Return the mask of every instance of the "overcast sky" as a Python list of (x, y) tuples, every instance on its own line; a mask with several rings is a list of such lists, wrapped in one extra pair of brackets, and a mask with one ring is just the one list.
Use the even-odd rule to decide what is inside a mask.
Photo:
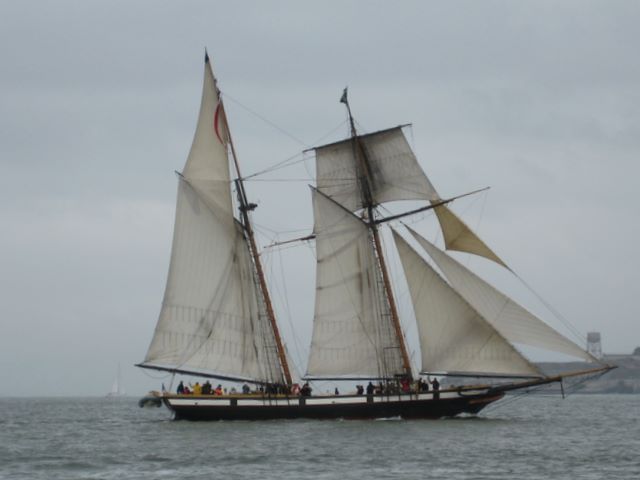
[[(349, 85), (351, 104), (363, 132), (412, 122), (409, 138), (425, 171), (444, 197), (491, 185), (490, 192), (457, 202), (452, 207), (546, 300), (581, 332), (601, 331), (605, 352), (629, 352), (639, 344), (640, 262), (636, 244), (640, 236), (640, 202), (638, 196), (640, 133), (639, 2), (343, 1), (202, 2), (118, 1), (0, 2), (0, 395), (102, 395), (109, 390), (119, 362), (126, 390), (134, 395), (159, 386), (163, 376), (146, 374), (132, 366), (143, 359), (159, 312), (169, 260), (177, 183), (173, 171), (182, 169), (192, 138), (200, 102), (204, 47), (208, 48), (224, 96), (244, 175), (266, 168), (322, 141), (336, 140), (347, 133), (344, 109), (338, 102), (343, 86)], [(304, 368), (313, 307), (313, 251), (304, 245), (264, 255), (287, 346), (299, 368)], [(247, 184), (250, 197), (259, 204), (254, 217), (263, 243), (309, 231), (312, 222), (308, 185), (313, 166), (311, 158), (295, 167), (267, 175)], [(407, 292), (398, 291), (399, 301), (407, 303)]]

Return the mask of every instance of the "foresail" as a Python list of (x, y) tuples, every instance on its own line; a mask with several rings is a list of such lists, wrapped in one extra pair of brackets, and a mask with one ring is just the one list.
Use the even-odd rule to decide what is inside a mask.
[(413, 230), (409, 229), (413, 236), (432, 258), (455, 290), (484, 318), (503, 336), (510, 342), (539, 348), (565, 354), (588, 361), (596, 360), (579, 346), (565, 337), (486, 282), (455, 260), (436, 247)]
[(402, 372), (401, 353), (390, 323), (388, 309), (384, 300), (380, 275), (372, 248), (369, 230), (363, 221), (318, 191), (312, 188), (315, 222), (317, 267), (314, 323), (307, 375), (313, 377), (334, 377), (353, 376), (377, 378), (386, 372), (390, 375)]
[[(405, 137), (401, 127), (393, 128), (357, 137), (365, 150), (370, 168), (370, 180), (372, 199), (374, 204), (397, 200), (433, 200), (437, 198), (435, 190), (420, 166)], [(362, 208), (362, 195), (359, 183), (359, 177), (363, 176), (356, 161), (354, 138), (316, 148), (316, 179), (318, 189), (350, 211), (355, 211)]]
[(261, 356), (261, 344), (265, 334), (264, 312), (260, 312), (257, 289), (253, 278), (250, 256), (239, 225), (234, 225), (231, 229), (189, 184), (186, 180), (181, 179), (179, 187), (175, 228), (170, 268), (163, 304), (154, 335), (143, 365), (160, 366), (171, 366), (182, 370), (215, 373), (264, 381), (273, 380), (273, 372), (266, 371), (268, 363)]
[(445, 205), (441, 205), (434, 208), (437, 217), (443, 234), (446, 249), (459, 251), (473, 254), (481, 256), (491, 260), (509, 269), (509, 268), (477, 235), (456, 215)]
[(216, 83), (207, 57), (205, 61), (204, 86), (197, 128), (187, 161), (179, 180), (175, 225), (170, 266), (163, 304), (152, 341), (142, 366), (195, 372), (260, 381), (282, 382), (282, 372), (270, 353), (274, 346), (274, 332), (270, 326), (255, 275), (255, 271), (242, 226), (234, 218), (231, 197), (229, 163), (227, 146), (228, 136)]
[(539, 370), (525, 358), (472, 307), (444, 281), (436, 271), (394, 230), (393, 235), (410, 291), (418, 328), (421, 352), (423, 372), (451, 372), (473, 374), (490, 374), (520, 376), (542, 376)]

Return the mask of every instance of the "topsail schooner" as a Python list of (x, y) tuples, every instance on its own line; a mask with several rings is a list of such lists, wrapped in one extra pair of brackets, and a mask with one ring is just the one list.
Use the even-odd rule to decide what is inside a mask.
[[(482, 256), (509, 268), (447, 205), (455, 198), (442, 199), (418, 163), (400, 126), (368, 134), (358, 134), (345, 91), (341, 99), (348, 111), (351, 134), (348, 139), (315, 148), (317, 185), (311, 188), (314, 211), (314, 233), (317, 259), (315, 313), (306, 379), (364, 379), (379, 383), (380, 392), (355, 395), (305, 396), (292, 393), (294, 382), (270, 297), (249, 214), (256, 206), (248, 201), (222, 101), (209, 59), (205, 54), (204, 88), (197, 128), (187, 162), (179, 177), (174, 237), (166, 289), (156, 329), (145, 358), (140, 367), (262, 385), (260, 394), (205, 395), (156, 393), (179, 419), (364, 418), (400, 416), (406, 418), (435, 418), (477, 412), (509, 391), (561, 381), (566, 376), (602, 373), (613, 367), (600, 364), (589, 370), (551, 377), (546, 376), (512, 344), (527, 345), (559, 352), (590, 362), (599, 361), (408, 227), (415, 249), (394, 228), (393, 235), (413, 302), (422, 356), (420, 374), (442, 374), (502, 378), (492, 383), (425, 391), (412, 387), (416, 379), (401, 324), (379, 232), (390, 221), (433, 208), (443, 233), (446, 248)], [(426, 206), (398, 215), (380, 216), (379, 206), (395, 200), (426, 200)], [(233, 214), (232, 185), (237, 193), (238, 217)], [(436, 263), (441, 275), (423, 257), (426, 253)], [(229, 163), (233, 163), (236, 179), (232, 180)]]

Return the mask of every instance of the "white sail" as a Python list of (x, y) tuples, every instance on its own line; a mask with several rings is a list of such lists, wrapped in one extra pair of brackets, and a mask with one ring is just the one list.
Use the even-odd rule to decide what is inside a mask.
[(584, 350), (552, 328), (449, 256), (414, 231), (409, 228), (410, 232), (436, 263), (454, 289), (484, 318), (503, 336), (512, 343), (522, 344), (565, 354), (588, 361), (596, 360)]
[(440, 276), (397, 232), (392, 231), (409, 287), (418, 327), (423, 372), (445, 372), (510, 375), (519, 376), (541, 376), (540, 371), (525, 358), (472, 307), (443, 280)]
[(208, 58), (205, 64), (203, 90), (199, 117), (190, 152), (183, 170), (182, 174), (198, 191), (204, 201), (208, 204), (228, 221), (232, 223), (233, 216), (230, 189), (230, 181), (229, 164), (227, 148), (228, 133), (224, 120), (223, 108)]
[(173, 369), (264, 381), (282, 382), (281, 371), (265, 358), (275, 343), (254, 277), (253, 265), (242, 228), (233, 218), (225, 127), (221, 124), (220, 111), (221, 107), (213, 75), (208, 62), (205, 66), (204, 90), (198, 124), (193, 144), (179, 183), (174, 234), (169, 272), (162, 308), (152, 341), (142, 366)]
[(373, 250), (369, 230), (363, 221), (321, 193), (313, 189), (317, 262), (315, 310), (313, 332), (307, 373), (308, 377), (342, 377), (346, 376), (377, 377), (385, 372), (389, 374), (402, 373), (400, 351), (389, 322), (388, 307), (385, 300), (382, 283)]
[(219, 373), (245, 378), (266, 379), (258, 358), (259, 339), (258, 334), (259, 312), (255, 285), (253, 281), (249, 254), (238, 225), (229, 230), (186, 180), (180, 180), (174, 237), (169, 274), (161, 313), (144, 365), (171, 366), (185, 370)]
[[(370, 182), (372, 198), (374, 204), (397, 200), (433, 200), (438, 197), (431, 183), (419, 165), (402, 131), (402, 127), (393, 128), (358, 137), (366, 153), (370, 169)], [(359, 185), (360, 169), (356, 161), (353, 138), (335, 143), (316, 148), (316, 179), (318, 189), (349, 210), (355, 211), (362, 207), (362, 193)]]
[(437, 217), (442, 230), (446, 249), (459, 251), (473, 254), (481, 256), (491, 260), (509, 269), (509, 268), (477, 235), (456, 215), (445, 205), (441, 205), (434, 208)]

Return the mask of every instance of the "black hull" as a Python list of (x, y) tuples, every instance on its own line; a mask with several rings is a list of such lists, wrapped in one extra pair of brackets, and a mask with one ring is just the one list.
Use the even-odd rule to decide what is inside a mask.
[(165, 405), (175, 413), (175, 419), (194, 420), (263, 420), (286, 419), (367, 419), (399, 417), (405, 419), (433, 419), (456, 416), (463, 413), (476, 414), (489, 404), (502, 398), (505, 393), (499, 392), (485, 392), (476, 394), (434, 399), (432, 395), (373, 396), (351, 397), (281, 397), (276, 400), (263, 398), (248, 401), (256, 405), (240, 405), (248, 402), (241, 398), (213, 400), (209, 397), (196, 397), (188, 398), (177, 396), (167, 396), (163, 398)]

